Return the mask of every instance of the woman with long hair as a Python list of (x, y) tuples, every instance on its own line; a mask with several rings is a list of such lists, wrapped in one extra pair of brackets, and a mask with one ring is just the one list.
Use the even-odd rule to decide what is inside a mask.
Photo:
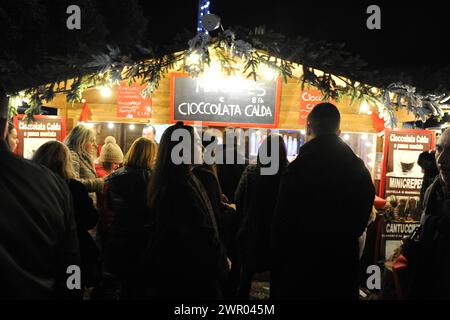
[(72, 195), (74, 210), (74, 214), (77, 226), (77, 231), (80, 248), (82, 284), (83, 288), (95, 285), (99, 277), (99, 266), (98, 259), (99, 253), (95, 243), (88, 230), (94, 228), (98, 220), (98, 216), (92, 200), (88, 195), (88, 193), (84, 186), (78, 181), (74, 179), (74, 175), (72, 167), (70, 150), (63, 143), (56, 141), (49, 141), (42, 145), (35, 153), (31, 160), (48, 168), (57, 175), (66, 181)]
[[(250, 291), (252, 279), (255, 273), (258, 273), (270, 271), (270, 237), (272, 220), (278, 195), (278, 190), (281, 178), (288, 164), (286, 147), (281, 136), (273, 134), (269, 134), (267, 138), (262, 143), (258, 151), (257, 164), (247, 166), (241, 177), (235, 196), (237, 210), (238, 214), (242, 215), (242, 223), (238, 232), (237, 238), (242, 268), (240, 286), (238, 294), (239, 298), (248, 299)], [(278, 162), (278, 169), (275, 174), (266, 174), (262, 173), (262, 169), (267, 169)]]
[(147, 204), (147, 189), (151, 176), (157, 153), (157, 145), (155, 141), (143, 137), (135, 140), (125, 156), (124, 166), (109, 175), (105, 180), (104, 204), (106, 208), (102, 212), (98, 227), (104, 241), (105, 251), (105, 266), (106, 270), (116, 276), (121, 284), (120, 299), (143, 298), (145, 288), (142, 284), (141, 256), (147, 243), (146, 239), (145, 226), (148, 211)]
[(7, 131), (6, 140), (11, 151), (14, 152), (15, 152), (16, 149), (19, 142), (17, 131), (14, 125), (10, 122), (8, 122), (8, 127)]
[(153, 227), (150, 244), (146, 257), (150, 274), (149, 283), (149, 293), (152, 298), (167, 299), (175, 298), (186, 299), (216, 299), (221, 298), (219, 282), (226, 274), (228, 270), (228, 263), (224, 248), (219, 238), (217, 225), (213, 210), (207, 194), (202, 185), (192, 172), (195, 166), (195, 162), (199, 163), (202, 156), (202, 147), (201, 142), (193, 127), (179, 123), (166, 129), (161, 139), (157, 160), (148, 191), (148, 203), (150, 210)]
[(65, 143), (68, 147), (71, 153), (73, 170), (75, 178), (81, 182), (85, 187), (93, 200), (95, 205), (97, 205), (97, 195), (102, 193), (104, 184), (103, 179), (97, 177), (96, 171), (94, 165), (94, 159), (93, 154), (95, 150), (95, 135), (92, 130), (83, 125), (79, 125), (73, 128), (65, 140)]

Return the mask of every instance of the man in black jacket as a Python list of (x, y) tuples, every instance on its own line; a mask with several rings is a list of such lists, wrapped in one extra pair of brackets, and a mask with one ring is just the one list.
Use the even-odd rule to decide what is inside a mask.
[(6, 95), (0, 91), (0, 233), (0, 299), (54, 299), (80, 296), (80, 290), (69, 290), (67, 283), (76, 284), (76, 279), (72, 282), (69, 278), (74, 272), (67, 273), (68, 266), (79, 265), (79, 249), (71, 197), (66, 183), (55, 175), (49, 170), (30, 161), (22, 159), (12, 154), (4, 139), (6, 131), (8, 110)]
[(307, 121), (307, 142), (300, 150), (298, 157), (289, 165), (280, 185), (279, 195), (272, 228), (272, 240), (274, 269), (271, 281), (271, 297), (275, 299), (358, 299), (358, 239), (366, 227), (374, 200), (375, 192), (371, 177), (364, 164), (340, 138), (340, 115), (338, 109), (331, 103), (320, 103), (312, 110)]

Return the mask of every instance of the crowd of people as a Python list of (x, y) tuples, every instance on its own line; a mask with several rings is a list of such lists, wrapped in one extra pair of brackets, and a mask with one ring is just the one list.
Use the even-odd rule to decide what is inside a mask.
[[(137, 138), (124, 156), (114, 137), (107, 137), (97, 160), (96, 137), (93, 131), (82, 125), (73, 127), (64, 142), (50, 141), (41, 146), (29, 162), (11, 153), (17, 143), (15, 129), (8, 128), (5, 111), (0, 118), (2, 137), (0, 144), (0, 232), (2, 240), (0, 244), (0, 298), (37, 299), (55, 298), (92, 299), (248, 299), (254, 274), (266, 272), (270, 273), (270, 295), (272, 299), (358, 299), (359, 279), (360, 239), (372, 217), (375, 189), (366, 166), (340, 137), (340, 113), (333, 104), (324, 103), (316, 105), (307, 118), (306, 143), (299, 149), (299, 156), (289, 164), (283, 139), (275, 134), (269, 134), (260, 147), (256, 164), (209, 164), (196, 162), (210, 142), (203, 141), (193, 127), (179, 123), (169, 127), (163, 134), (158, 145), (153, 136)], [(439, 138), (436, 153), (439, 174), (425, 194), (422, 235), (430, 249), (421, 253), (431, 262), (440, 256), (439, 265), (432, 263), (433, 273), (424, 271), (428, 264), (418, 268), (414, 297), (450, 297), (450, 215), (448, 183), (450, 179), (450, 129)], [(185, 130), (190, 141), (189, 161), (179, 163), (173, 160), (173, 154), (179, 152), (179, 141), (173, 138), (175, 130)], [(81, 285), (74, 289), (67, 285), (68, 267), (76, 265), (81, 268)], [(265, 175), (261, 173), (268, 164), (261, 160), (263, 156), (278, 157), (279, 169), (275, 175)], [(7, 101), (0, 101), (0, 108), (6, 109)]]

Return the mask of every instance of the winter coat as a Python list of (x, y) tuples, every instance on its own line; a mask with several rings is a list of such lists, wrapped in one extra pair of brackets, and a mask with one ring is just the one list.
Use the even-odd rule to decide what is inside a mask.
[(12, 154), (4, 140), (0, 140), (0, 268), (0, 299), (55, 299), (78, 295), (77, 290), (69, 291), (66, 285), (67, 275), (66, 270), (69, 265), (79, 265), (79, 249), (71, 195), (65, 182), (48, 169), (30, 161), (22, 159)]
[(438, 176), (433, 183), (427, 190), (424, 199), (425, 208), (421, 221), (420, 245), (418, 250), (417, 265), (414, 265), (411, 261), (412, 277), (412, 283), (411, 287), (410, 298), (415, 299), (450, 299), (450, 193), (444, 194), (441, 181)]
[(255, 272), (262, 272), (269, 271), (270, 267), (270, 235), (273, 216), (277, 199), (281, 173), (274, 175), (260, 175), (260, 167), (257, 165), (249, 165), (243, 173), (236, 191), (235, 198), (238, 214), (243, 218), (237, 236), (237, 241), (243, 268)]
[(88, 155), (84, 154), (79, 154), (72, 150), (71, 151), (73, 170), (75, 175), (75, 179), (79, 180), (85, 187), (89, 193), (90, 197), (93, 199), (95, 207), (97, 205), (97, 194), (101, 194), (103, 190), (103, 180), (97, 177), (93, 162)]
[(358, 239), (366, 227), (375, 197), (375, 192), (371, 177), (362, 160), (357, 157), (350, 148), (337, 135), (323, 135), (312, 140), (301, 147), (298, 157), (289, 165), (280, 185), (279, 195), (273, 223), (272, 238), (274, 270), (271, 281), (271, 297), (277, 299), (358, 299), (359, 250)]
[(234, 195), (239, 182), (241, 176), (243, 172), (248, 164), (248, 160), (243, 156), (239, 154), (242, 159), (243, 157), (245, 164), (238, 164), (237, 161), (238, 154), (236, 150), (230, 152), (234, 152), (235, 156), (234, 163), (226, 164), (227, 159), (226, 158), (227, 151), (231, 148), (225, 146), (223, 151), (221, 151), (221, 148), (218, 148), (216, 154), (216, 159), (222, 159), (222, 164), (218, 163), (217, 166), (218, 177), (222, 188), (222, 192), (226, 195), (230, 203), (235, 203)]
[(73, 198), (75, 218), (77, 226), (77, 232), (79, 241), (81, 262), (82, 276), (85, 276), (83, 282), (87, 284), (87, 286), (93, 285), (99, 276), (99, 250), (94, 240), (88, 231), (96, 226), (98, 218), (97, 211), (83, 184), (77, 180), (71, 179), (68, 183), (69, 189)]
[(219, 238), (213, 212), (206, 192), (198, 179), (192, 175), (186, 178), (181, 177), (170, 179), (166, 190), (162, 192), (157, 202), (157, 206), (152, 213), (155, 217), (154, 233), (146, 259), (148, 266), (146, 270), (149, 276), (149, 281), (151, 297), (162, 299), (220, 299), (219, 281), (226, 276), (226, 256), (224, 248)]
[[(125, 166), (120, 168), (108, 176), (105, 181), (106, 188), (105, 199), (106, 205), (113, 215), (107, 218), (106, 229), (108, 232), (108, 239), (106, 240), (105, 265), (108, 271), (126, 279), (139, 274), (139, 269), (142, 263), (141, 259), (143, 251), (147, 243), (144, 226), (148, 215), (147, 200), (147, 188), (150, 180), (151, 170), (147, 168)], [(105, 224), (99, 222), (99, 226)]]
[(233, 230), (233, 225), (236, 218), (236, 212), (230, 209), (227, 210), (226, 205), (222, 204), (221, 191), (218, 180), (212, 171), (206, 168), (199, 166), (193, 170), (195, 175), (202, 184), (207, 193), (212, 206), (217, 223), (220, 237), (221, 240), (227, 250), (231, 247), (234, 235)]

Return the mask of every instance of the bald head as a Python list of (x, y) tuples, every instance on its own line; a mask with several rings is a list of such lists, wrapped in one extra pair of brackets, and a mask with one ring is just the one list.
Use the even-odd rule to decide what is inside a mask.
[(442, 181), (449, 187), (450, 181), (450, 128), (447, 128), (444, 132), (439, 138), (436, 147), (436, 161)]

